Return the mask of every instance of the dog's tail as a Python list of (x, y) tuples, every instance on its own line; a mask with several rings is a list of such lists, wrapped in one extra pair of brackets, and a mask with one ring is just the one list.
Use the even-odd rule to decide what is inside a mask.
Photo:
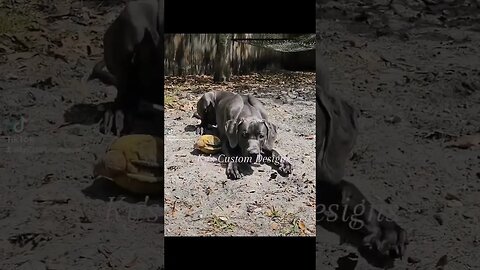
[(94, 79), (98, 79), (105, 84), (110, 85), (116, 86), (117, 84), (115, 76), (108, 71), (104, 69), (106, 65), (104, 59), (103, 59), (98, 62), (97, 62), (93, 68), (91, 73), (87, 80), (89, 81)]

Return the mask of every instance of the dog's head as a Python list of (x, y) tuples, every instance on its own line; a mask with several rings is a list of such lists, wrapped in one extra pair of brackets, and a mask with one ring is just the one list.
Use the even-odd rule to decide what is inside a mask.
[(216, 125), (216, 114), (214, 102), (214, 93), (212, 92), (206, 92), (200, 99), (197, 103), (197, 113), (199, 118), (207, 123), (212, 125)]
[(233, 148), (239, 147), (243, 156), (248, 157), (252, 157), (253, 160), (256, 160), (257, 156), (261, 154), (263, 149), (271, 151), (273, 148), (273, 144), (276, 138), (277, 134), (276, 126), (268, 121), (251, 117), (249, 118), (242, 118), (234, 120), (228, 120), (225, 125), (226, 132), (230, 147)]

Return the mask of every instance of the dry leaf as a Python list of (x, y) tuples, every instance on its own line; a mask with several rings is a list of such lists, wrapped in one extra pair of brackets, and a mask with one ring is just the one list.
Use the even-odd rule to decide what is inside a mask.
[(274, 230), (278, 230), (279, 226), (277, 223), (272, 223), (271, 225), (271, 229)]
[(437, 268), (443, 269), (443, 267), (447, 265), (448, 261), (447, 259), (447, 255), (443, 255), (438, 261), (436, 265)]
[(446, 147), (454, 147), (462, 149), (467, 149), (473, 147), (480, 147), (480, 132), (479, 134), (465, 135), (458, 138), (454, 141), (447, 143)]
[(445, 199), (448, 200), (455, 200), (460, 201), (460, 199), (458, 198), (459, 197), (451, 193), (447, 193), (445, 196)]
[(303, 221), (301, 220), (300, 219), (297, 223), (299, 228), (300, 228), (303, 234), (307, 234), (308, 230), (305, 225)]
[(314, 140), (315, 139), (315, 135), (308, 135), (304, 137), (306, 138), (304, 139), (310, 140)]
[(134, 258), (131, 260), (126, 264), (125, 263), (125, 268), (129, 268), (133, 267), (136, 263), (138, 258), (137, 255), (134, 255)]

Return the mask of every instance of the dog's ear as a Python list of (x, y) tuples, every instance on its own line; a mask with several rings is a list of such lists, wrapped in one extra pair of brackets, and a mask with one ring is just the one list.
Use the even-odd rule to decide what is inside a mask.
[(154, 48), (156, 48), (159, 46), (160, 40), (159, 33), (156, 31), (152, 31), (151, 29), (145, 28), (144, 33), (144, 40), (147, 39), (148, 39), (148, 42), (152, 42), (151, 43)]
[(334, 97), (322, 92), (317, 98), (317, 120), (321, 118), (324, 123), (317, 123), (317, 136), (325, 137), (317, 139), (317, 177), (323, 181), (334, 183), (340, 182), (343, 178), (346, 164), (355, 143), (358, 131), (357, 126), (357, 122), (358, 112), (350, 105), (345, 101)]
[(225, 125), (226, 134), (231, 148), (235, 148), (238, 144), (238, 127), (241, 123), (243, 120), (238, 121), (238, 120), (234, 119), (236, 120), (228, 120)]
[(263, 122), (265, 125), (267, 130), (267, 134), (264, 146), (266, 147), (264, 148), (270, 151), (273, 149), (273, 145), (276, 139), (277, 135), (277, 127), (273, 124), (267, 121), (263, 121)]
[(156, 48), (158, 41), (155, 41), (155, 37), (154, 37), (153, 33), (146, 28), (144, 31), (144, 36), (140, 43), (136, 45), (132, 59), (133, 64), (142, 67), (156, 60)]

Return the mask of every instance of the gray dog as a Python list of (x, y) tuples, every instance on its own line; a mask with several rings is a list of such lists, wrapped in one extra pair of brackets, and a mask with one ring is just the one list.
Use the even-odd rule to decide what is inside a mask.
[(269, 122), (266, 111), (262, 103), (257, 99), (251, 95), (244, 95), (218, 91), (206, 93), (200, 100), (197, 105), (197, 111), (203, 124), (217, 125), (218, 132), (222, 143), (222, 149), (226, 157), (227, 165), (226, 172), (228, 179), (239, 179), (242, 175), (239, 169), (239, 163), (243, 162), (247, 163), (264, 162), (268, 163), (276, 167), (281, 175), (289, 175), (292, 171), (292, 165), (273, 149), (273, 145), (277, 136), (276, 126)]
[[(403, 256), (408, 243), (407, 234), (401, 227), (375, 210), (358, 188), (343, 179), (346, 164), (355, 143), (358, 131), (357, 122), (358, 113), (345, 101), (332, 94), (329, 88), (328, 76), (325, 63), (320, 57), (320, 53), (317, 49), (317, 80), (316, 89), (317, 139), (316, 144), (317, 150), (316, 154), (317, 160), (317, 205), (332, 204), (343, 204), (351, 213), (360, 204), (364, 205), (364, 210), (361, 217), (364, 225), (362, 229), (364, 236), (362, 244), (366, 247), (377, 250), (380, 254), (394, 258)], [(317, 211), (317, 220), (321, 220)]]
[[(163, 31), (163, 0), (138, 0), (129, 2), (105, 33), (103, 41), (104, 45), (104, 58), (95, 65), (89, 79), (99, 79), (106, 84), (115, 85), (118, 90), (113, 109), (106, 111), (103, 121), (103, 130), (107, 133), (111, 131), (113, 123), (116, 134), (122, 133), (128, 123), (125, 118), (127, 111), (135, 110), (142, 99), (154, 104), (163, 105), (163, 56), (164, 52)], [(102, 70), (106, 66), (108, 71)]]
[(201, 97), (197, 103), (197, 111), (194, 115), (194, 117), (200, 119), (201, 121), (196, 130), (198, 134), (204, 134), (206, 129), (217, 125), (216, 116), (216, 108), (218, 107), (218, 103), (224, 98), (234, 96), (235, 94), (231, 92), (223, 91), (211, 91), (206, 93)]

